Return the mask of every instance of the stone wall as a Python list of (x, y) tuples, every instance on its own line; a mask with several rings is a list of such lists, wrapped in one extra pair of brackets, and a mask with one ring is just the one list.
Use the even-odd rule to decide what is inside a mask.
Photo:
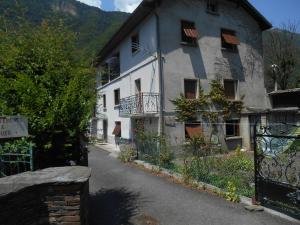
[(0, 178), (0, 224), (7, 225), (88, 225), (87, 213), (89, 189), (88, 182), (91, 173), (90, 169), (83, 167), (65, 167), (61, 168), (50, 168), (45, 170), (33, 172), (29, 172), (9, 177)]

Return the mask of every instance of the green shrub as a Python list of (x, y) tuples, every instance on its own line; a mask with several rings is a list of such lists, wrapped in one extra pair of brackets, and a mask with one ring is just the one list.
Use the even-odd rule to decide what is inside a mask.
[(122, 162), (126, 163), (134, 161), (136, 158), (136, 151), (132, 146), (128, 145), (124, 145), (121, 149), (120, 153), (118, 157)]
[(237, 193), (237, 189), (233, 182), (228, 182), (227, 187), (227, 192), (225, 194), (226, 199), (229, 201), (236, 202), (240, 202), (240, 198), (238, 194)]

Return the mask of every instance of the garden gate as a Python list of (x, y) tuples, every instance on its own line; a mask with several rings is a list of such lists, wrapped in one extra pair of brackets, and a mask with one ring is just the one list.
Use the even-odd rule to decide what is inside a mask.
[(260, 202), (262, 205), (280, 211), (296, 218), (300, 220), (300, 126), (293, 124), (273, 124), (269, 125), (256, 127), (254, 137), (256, 145), (255, 146), (255, 169), (256, 201)]

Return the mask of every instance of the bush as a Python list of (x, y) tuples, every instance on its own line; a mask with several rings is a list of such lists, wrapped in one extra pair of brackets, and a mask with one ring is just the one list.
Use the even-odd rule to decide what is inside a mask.
[(120, 153), (118, 157), (122, 162), (126, 163), (131, 162), (135, 160), (137, 155), (136, 154), (136, 150), (130, 145), (123, 145), (121, 148)]

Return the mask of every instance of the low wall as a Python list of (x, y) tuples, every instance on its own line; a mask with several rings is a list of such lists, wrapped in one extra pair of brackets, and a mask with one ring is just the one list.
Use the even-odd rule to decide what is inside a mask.
[(50, 168), (43, 170), (32, 172), (28, 172), (0, 179), (0, 224), (3, 225), (88, 225), (88, 220), (87, 216), (89, 188), (88, 181), (91, 174), (91, 170), (85, 167), (63, 167), (59, 168)]

